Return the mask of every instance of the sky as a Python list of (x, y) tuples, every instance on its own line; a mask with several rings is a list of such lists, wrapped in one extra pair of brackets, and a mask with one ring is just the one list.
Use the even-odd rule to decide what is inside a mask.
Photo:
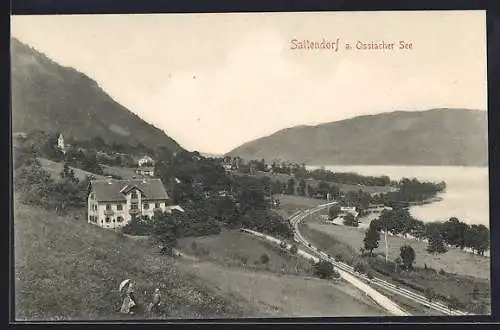
[[(409, 111), (445, 107), (487, 110), (486, 43), (486, 24), (485, 11), (429, 12), (378, 12), (210, 14), (87, 15), (11, 16), (11, 32), (13, 36), (35, 48), (61, 65), (74, 67), (96, 81), (109, 95), (145, 120), (162, 129), (186, 149), (209, 153), (222, 154), (244, 143), (291, 126), (321, 124), (362, 115), (401, 110)], [(295, 49), (298, 40), (338, 42), (339, 49)], [(358, 41), (365, 44), (373, 42), (395, 43), (393, 50), (361, 50), (356, 48)], [(412, 45), (412, 49), (398, 49), (400, 41)], [(353, 47), (349, 50), (344, 49), (347, 43)]]

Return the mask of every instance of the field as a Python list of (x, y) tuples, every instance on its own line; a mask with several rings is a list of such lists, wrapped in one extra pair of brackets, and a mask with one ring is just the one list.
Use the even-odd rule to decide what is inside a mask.
[[(60, 173), (62, 172), (64, 164), (60, 162), (56, 162), (43, 158), (38, 157), (38, 159), (42, 167), (50, 174), (52, 178), (56, 179), (60, 177)], [(106, 177), (92, 173), (76, 168), (70, 166), (70, 168), (74, 170), (75, 175), (78, 179), (83, 180), (88, 176), (86, 175), (92, 175), (98, 179), (103, 179)]]
[[(147, 239), (132, 239), (124, 235), (87, 224), (82, 211), (75, 211), (65, 216), (16, 202), (14, 211), (15, 283), (15, 320), (102, 320), (143, 319), (148, 317), (139, 311), (135, 316), (123, 316), (118, 313), (121, 303), (118, 286), (124, 278), (133, 278), (137, 284), (136, 295), (140, 305), (148, 302), (155, 287), (159, 287), (166, 303), (157, 318), (219, 318), (285, 316), (313, 316), (384, 315), (383, 311), (354, 288), (340, 281), (335, 283), (310, 277), (310, 265), (305, 261), (289, 257), (280, 253), (278, 248), (254, 239), (239, 232), (224, 231), (221, 235), (180, 240), (180, 248), (200, 259), (195, 262), (188, 258), (174, 258), (160, 255)], [(259, 258), (265, 253), (269, 256), (269, 262), (263, 265)], [(242, 257), (247, 257), (247, 265), (242, 264)], [(198, 245), (193, 249), (193, 239)]]
[[(446, 272), (467, 276), (471, 276), (486, 279), (490, 278), (490, 262), (489, 258), (470, 254), (463, 252), (456, 248), (450, 248), (447, 253), (435, 256), (426, 251), (427, 244), (421, 241), (406, 239), (394, 236), (388, 236), (388, 252), (389, 259), (394, 260), (399, 256), (401, 246), (406, 245), (412, 246), (416, 253), (415, 266), (423, 268), (426, 265), (431, 268), (438, 270), (442, 269)], [(341, 242), (349, 245), (358, 250), (363, 246), (364, 230), (352, 227), (330, 225), (316, 220), (307, 223), (309, 228), (314, 229), (318, 231), (332, 236)], [(384, 235), (381, 235), (379, 246), (374, 252), (385, 253), (385, 246)]]
[[(357, 191), (361, 190), (366, 193), (384, 193), (394, 191), (395, 187), (383, 186), (366, 186), (360, 185), (339, 183), (335, 182), (330, 182), (336, 185), (339, 189), (341, 191), (345, 193), (352, 191)], [(283, 183), (287, 183), (289, 179), (294, 177), (287, 174), (278, 173), (272, 174), (267, 172), (255, 171), (253, 175), (254, 176), (259, 178), (268, 176), (272, 181), (278, 181)], [(315, 186), (319, 183), (313, 179), (308, 179), (307, 181), (310, 185)], [(235, 174), (239, 174), (236, 171)]]
[(187, 271), (194, 272), (205, 284), (224, 292), (232, 292), (246, 301), (250, 301), (254, 307), (258, 308), (260, 317), (306, 317), (381, 316), (388, 315), (356, 289), (343, 283), (335, 283), (311, 277), (298, 276), (268, 272), (252, 272), (239, 268), (227, 268), (211, 263), (186, 263), (182, 266)]
[(140, 176), (134, 172), (134, 168), (120, 167), (111, 166), (105, 165), (101, 165), (102, 168), (104, 172), (110, 175), (116, 175), (121, 177), (124, 179), (131, 179), (135, 176)]
[(137, 298), (140, 303), (146, 303), (155, 287), (159, 287), (168, 304), (161, 313), (162, 318), (170, 318), (236, 317), (246, 315), (256, 315), (249, 304), (244, 308), (236, 308), (233, 298), (211, 291), (202, 285), (194, 285), (192, 274), (179, 272), (174, 266), (172, 258), (155, 255), (147, 242), (134, 241), (116, 233), (87, 224), (82, 214), (77, 212), (64, 217), (41, 209), (16, 203), (14, 209), (15, 287), (15, 320), (93, 320), (104, 319), (119, 320), (123, 318), (118, 312), (121, 304), (118, 285), (124, 278), (133, 278), (137, 284)]
[(327, 202), (326, 200), (297, 196), (281, 194), (277, 194), (272, 197), (280, 199), (280, 210), (288, 214), (292, 214), (298, 210), (302, 210), (315, 207), (319, 205), (324, 204)]
[[(468, 269), (463, 266), (464, 261), (457, 258), (455, 263), (465, 268), (459, 268), (452, 263), (452, 259), (445, 259), (446, 254), (441, 256), (441, 261), (448, 260), (448, 264), (444, 262), (435, 264), (427, 263), (429, 269), (417, 268), (413, 272), (400, 272), (396, 277), (405, 282), (423, 288), (430, 288), (436, 293), (445, 297), (454, 296), (462, 303), (470, 306), (475, 303), (472, 293), (476, 285), (478, 289), (478, 300), (486, 306), (490, 304), (491, 297), (489, 280), (468, 275), (455, 274), (447, 272), (440, 274), (439, 270), (444, 267), (467, 270), (471, 273), (477, 272), (477, 269)], [(355, 249), (357, 243), (363, 240), (355, 235), (359, 230), (342, 226), (325, 225), (313, 222), (300, 225), (305, 237), (327, 253), (333, 256), (340, 254), (347, 263), (354, 264), (360, 261), (366, 264), (366, 262)], [(399, 303), (418, 315), (425, 315), (426, 310), (408, 300), (398, 297), (394, 297)], [(389, 256), (396, 258), (399, 254), (399, 245), (395, 248), (390, 246), (396, 243), (392, 239), (389, 243)], [(383, 255), (371, 260), (380, 267), (384, 267)], [(377, 277), (390, 281), (394, 281), (391, 276), (375, 273)], [(414, 246), (418, 260), (425, 253)], [(379, 248), (374, 253), (379, 253), (384, 250)], [(379, 245), (384, 246), (383, 240)], [(416, 263), (418, 268), (422, 264)]]
[[(253, 305), (259, 308), (261, 315), (288, 316), (328, 316), (385, 315), (383, 311), (358, 290), (341, 280), (334, 282), (321, 280), (311, 277), (312, 271), (310, 262), (298, 257), (293, 257), (282, 252), (280, 248), (267, 242), (256, 239), (242, 232), (224, 230), (220, 235), (192, 238), (186, 238), (179, 240), (180, 251), (194, 257), (199, 261), (195, 263), (187, 263), (184, 267), (193, 266), (190, 270), (203, 279), (203, 283), (212, 285), (222, 291), (236, 292)], [(269, 257), (269, 261), (263, 265), (260, 257), (264, 254)]]
[[(312, 275), (312, 267), (311, 263), (297, 256), (292, 256), (271, 243), (257, 239), (245, 233), (238, 231), (223, 230), (220, 235), (215, 235), (192, 238), (183, 238), (179, 240), (180, 250), (188, 255), (194, 256), (201, 261), (210, 261), (228, 267), (236, 267), (257, 270), (264, 270), (277, 273), (298, 274)], [(262, 255), (267, 255), (270, 260), (264, 264), (261, 260)]]

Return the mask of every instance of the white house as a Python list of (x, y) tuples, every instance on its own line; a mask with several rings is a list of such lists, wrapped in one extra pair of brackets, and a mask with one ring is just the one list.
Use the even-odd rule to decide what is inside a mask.
[(180, 206), (170, 204), (170, 199), (160, 179), (122, 180), (104, 179), (106, 180), (92, 180), (89, 185), (88, 190), (88, 222), (104, 228), (115, 229), (121, 228), (131, 221), (135, 217), (141, 217), (146, 220), (150, 219), (154, 214), (155, 211), (170, 212), (175, 209), (179, 211), (184, 212)]
[(138, 160), (138, 166), (141, 167), (148, 164), (154, 164), (154, 160), (149, 156), (146, 155)]
[(359, 214), (356, 210), (356, 208), (354, 207), (341, 207), (340, 209), (339, 216), (342, 217), (343, 217), (349, 213), (353, 215), (356, 218)]
[(380, 213), (385, 210), (392, 210), (392, 208), (384, 205), (385, 204), (369, 204), (367, 212), (368, 211), (372, 213)]
[(135, 173), (143, 176), (147, 176), (154, 177), (154, 167), (149, 167), (143, 166), (135, 169)]

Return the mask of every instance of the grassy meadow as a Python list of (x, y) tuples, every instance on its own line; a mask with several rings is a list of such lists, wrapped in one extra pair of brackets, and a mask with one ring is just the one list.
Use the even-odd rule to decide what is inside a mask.
[(202, 285), (194, 285), (192, 275), (180, 272), (176, 269), (172, 258), (158, 255), (148, 242), (129, 239), (123, 235), (91, 225), (86, 222), (83, 214), (78, 212), (61, 217), (52, 212), (15, 202), (14, 212), (15, 250), (15, 302), (16, 320), (96, 320), (104, 319), (119, 320), (125, 318), (118, 313), (122, 302), (118, 290), (119, 283), (126, 278), (133, 278), (137, 284), (137, 298), (140, 304), (148, 303), (154, 289), (159, 286), (167, 303), (158, 318), (179, 318), (236, 317), (253, 313), (251, 309), (243, 310), (229, 298), (220, 296), (217, 292), (212, 292)]

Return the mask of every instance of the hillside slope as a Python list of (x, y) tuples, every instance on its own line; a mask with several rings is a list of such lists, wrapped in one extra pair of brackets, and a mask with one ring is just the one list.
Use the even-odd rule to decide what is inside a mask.
[(11, 37), (12, 103), (12, 126), (13, 132), (28, 132), (36, 129), (56, 133), (61, 132), (65, 136), (86, 140), (100, 135), (107, 143), (122, 142), (133, 145), (140, 143), (150, 147), (164, 146), (173, 151), (177, 151), (181, 149), (177, 142), (172, 139), (159, 129), (147, 123), (114, 100), (101, 89), (95, 81), (72, 68), (64, 67), (56, 63), (43, 54)]
[[(14, 208), (15, 298), (15, 317), (17, 321), (66, 320), (106, 320), (143, 319), (149, 317), (140, 312), (132, 316), (123, 316), (119, 312), (121, 301), (118, 285), (125, 278), (134, 279), (137, 284), (136, 297), (142, 307), (150, 301), (153, 290), (157, 287), (161, 290), (164, 303), (157, 318), (165, 319), (174, 318), (191, 319), (206, 318), (348, 316), (377, 316), (386, 315), (384, 311), (355, 288), (341, 282), (337, 283), (285, 272), (271, 272), (275, 268), (286, 267), (287, 259), (262, 243), (238, 232), (226, 233), (223, 237), (214, 236), (182, 239), (189, 248), (195, 239), (199, 247), (210, 248), (207, 260), (193, 261), (158, 255), (147, 240), (129, 237), (86, 223), (83, 212), (61, 217), (53, 212), (22, 204), (16, 200)], [(248, 251), (250, 261), (252, 256), (260, 259), (260, 253), (269, 253), (270, 260), (267, 265), (259, 267), (252, 264), (245, 267), (239, 264), (228, 265), (227, 262), (246, 255)], [(299, 259), (296, 264), (308, 264)], [(296, 263), (292, 260), (288, 262), (288, 266)]]
[(236, 298), (212, 291), (202, 284), (196, 284), (197, 280), (190, 273), (179, 272), (172, 258), (156, 254), (147, 242), (136, 241), (108, 230), (87, 224), (83, 213), (65, 217), (36, 207), (21, 204), (16, 200), (14, 208), (15, 297), (15, 320), (119, 320), (125, 318), (118, 313), (122, 301), (117, 287), (124, 278), (133, 278), (137, 284), (137, 299), (141, 305), (150, 301), (153, 290), (157, 287), (161, 289), (164, 301), (168, 302), (160, 312), (160, 318), (203, 318), (238, 317), (256, 314), (248, 304), (241, 307)]
[(431, 109), (433, 110), (409, 112), (400, 111), (360, 117), (314, 126), (300, 126), (285, 129), (268, 136), (244, 144), (228, 153), (231, 156), (239, 156), (245, 159), (282, 159), (314, 165), (439, 165), (486, 166), (488, 162), (487, 125), (487, 115), (485, 111), (458, 109)]

